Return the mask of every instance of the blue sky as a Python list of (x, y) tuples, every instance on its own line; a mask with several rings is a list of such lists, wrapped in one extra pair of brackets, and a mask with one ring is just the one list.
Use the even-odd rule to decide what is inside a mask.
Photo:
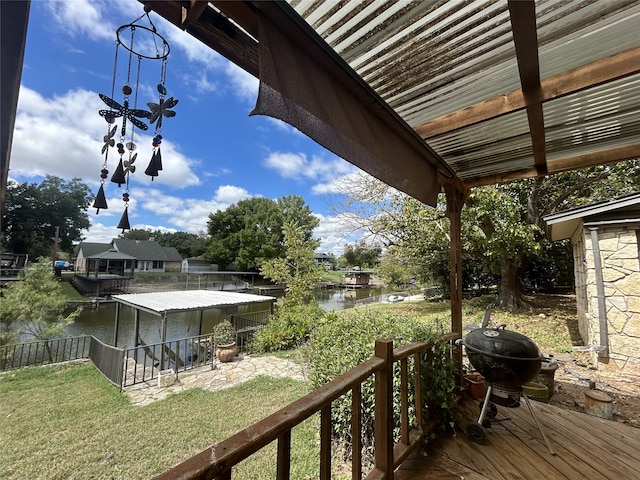
[[(330, 199), (341, 179), (356, 173), (357, 169), (317, 144), (290, 126), (275, 119), (249, 115), (255, 104), (258, 86), (256, 79), (152, 12), (150, 18), (171, 47), (167, 65), (167, 97), (177, 98), (176, 117), (163, 119), (161, 145), (163, 170), (153, 181), (144, 172), (151, 157), (152, 127), (146, 132), (136, 131), (134, 141), (137, 146), (136, 172), (130, 176), (129, 220), (132, 228), (155, 229), (170, 231), (206, 232), (208, 215), (243, 199), (259, 196), (275, 199), (290, 194), (301, 195), (321, 222), (314, 235), (322, 241), (319, 250), (340, 255), (345, 244), (342, 223), (329, 209)], [(78, 177), (97, 193), (104, 156), (100, 153), (108, 126), (97, 111), (107, 108), (97, 94), (111, 96), (117, 28), (130, 23), (143, 14), (143, 5), (134, 0), (91, 1), (83, 0), (35, 1), (31, 3), (26, 49), (9, 173), (9, 180), (39, 183), (46, 174), (68, 179)], [(120, 233), (116, 227), (123, 212), (122, 189), (108, 180), (104, 185), (109, 210), (89, 209), (92, 226), (86, 234), (86, 241), (107, 242)], [(137, 108), (146, 108), (146, 102), (158, 102), (157, 84), (161, 62), (143, 60)], [(120, 48), (114, 99), (122, 104), (121, 86), (126, 82), (126, 51)], [(109, 179), (119, 159), (115, 149), (111, 149), (108, 158)], [(137, 24), (149, 26), (146, 17)]]

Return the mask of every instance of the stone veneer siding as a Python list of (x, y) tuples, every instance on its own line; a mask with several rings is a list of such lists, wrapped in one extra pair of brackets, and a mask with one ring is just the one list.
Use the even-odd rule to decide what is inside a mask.
[[(633, 374), (640, 374), (640, 257), (639, 246), (640, 230), (626, 227), (599, 227), (597, 231), (602, 265), (602, 274), (605, 293), (609, 348), (609, 358), (599, 357), (597, 353), (593, 353), (593, 361), (599, 370)], [(595, 269), (590, 229), (585, 227), (576, 234), (573, 239), (575, 274), (579, 329), (585, 345), (599, 345), (600, 333), (599, 310), (597, 291), (597, 279)]]

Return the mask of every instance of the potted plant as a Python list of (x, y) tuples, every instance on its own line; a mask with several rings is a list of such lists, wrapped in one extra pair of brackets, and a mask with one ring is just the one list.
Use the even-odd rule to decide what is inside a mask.
[(224, 319), (213, 327), (213, 338), (216, 349), (215, 352), (219, 361), (224, 362), (230, 362), (238, 353), (238, 349), (236, 345), (236, 333), (232, 325), (229, 320)]

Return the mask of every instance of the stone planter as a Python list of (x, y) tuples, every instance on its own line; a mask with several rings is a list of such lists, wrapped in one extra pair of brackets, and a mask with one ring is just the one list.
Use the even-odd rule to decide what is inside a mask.
[(223, 345), (218, 345), (216, 349), (216, 356), (220, 362), (226, 363), (232, 361), (234, 357), (238, 355), (238, 348), (235, 343)]

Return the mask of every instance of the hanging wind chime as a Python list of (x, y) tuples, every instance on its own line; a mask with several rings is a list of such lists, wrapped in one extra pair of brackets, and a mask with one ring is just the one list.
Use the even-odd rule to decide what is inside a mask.
[[(151, 126), (155, 123), (151, 159), (145, 173), (153, 180), (162, 169), (162, 160), (160, 148), (162, 141), (162, 117), (174, 117), (176, 112), (169, 110), (179, 102), (172, 97), (165, 98), (168, 92), (165, 85), (167, 60), (170, 50), (169, 44), (157, 31), (149, 16), (150, 9), (145, 5), (145, 13), (131, 23), (119, 27), (116, 31), (116, 46), (110, 97), (99, 93), (100, 98), (110, 108), (98, 111), (107, 123), (107, 131), (103, 138), (104, 143), (101, 152), (104, 157), (100, 177), (100, 186), (93, 205), (99, 214), (100, 209), (108, 209), (104, 188), (104, 184), (109, 175), (108, 158), (110, 149), (116, 146), (119, 159), (110, 181), (121, 187), (126, 186), (122, 196), (124, 211), (117, 228), (123, 231), (130, 229), (128, 214), (129, 190), (129, 177), (136, 171), (137, 146), (134, 141), (136, 128), (142, 131), (148, 130), (148, 126), (143, 120), (147, 120)], [(160, 64), (159, 77), (156, 89), (159, 96), (158, 102), (147, 102), (148, 110), (137, 108), (143, 59)], [(123, 98), (121, 102), (115, 100), (116, 82), (125, 77), (121, 91)], [(121, 46), (126, 52), (124, 61), (118, 59)], [(146, 17), (150, 26), (145, 26), (137, 23)], [(117, 119), (121, 119), (122, 124), (118, 132)], [(123, 64), (127, 73), (122, 73)]]

